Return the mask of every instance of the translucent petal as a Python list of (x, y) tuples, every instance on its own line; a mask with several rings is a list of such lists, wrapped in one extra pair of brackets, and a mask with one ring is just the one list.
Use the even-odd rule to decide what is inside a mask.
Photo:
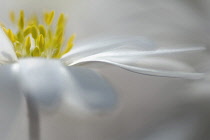
[(18, 68), (17, 64), (12, 64), (14, 65), (5, 65), (0, 67), (0, 128), (1, 132), (0, 133), (0, 138), (3, 140), (7, 138), (4, 138), (8, 136), (12, 133), (10, 133), (13, 128), (14, 124), (17, 120), (21, 109), (21, 104), (24, 104), (23, 97), (20, 93), (18, 82), (17, 74), (18, 72)]
[(108, 110), (113, 109), (117, 103), (117, 95), (115, 91), (109, 83), (102, 77), (95, 72), (94, 71), (82, 68), (74, 67), (69, 67), (68, 69), (68, 73), (70, 76), (70, 83), (68, 87), (71, 92), (67, 93), (65, 98), (68, 104), (70, 104), (79, 108), (83, 111), (90, 111), (97, 112), (101, 111), (105, 112)]
[(0, 64), (10, 63), (15, 62), (17, 61), (17, 57), (14, 51), (13, 46), (11, 42), (7, 36), (4, 32), (2, 28), (0, 26)]
[[(201, 51), (205, 49), (204, 47), (194, 47), (192, 48), (172, 49), (168, 50), (166, 49), (164, 50), (162, 49), (150, 51), (139, 51), (129, 50), (124, 48), (122, 49), (111, 51), (104, 52), (86, 57), (78, 60), (71, 63), (67, 63), (70, 61), (62, 61), (67, 65), (75, 65), (83, 63), (92, 62), (101, 62), (111, 64), (125, 69), (130, 71), (142, 74), (158, 76), (177, 77), (183, 77), (181, 78), (195, 79), (200, 78), (204, 75), (200, 73), (196, 73), (192, 72), (192, 68), (186, 64), (168, 59), (169, 60), (164, 60), (163, 57), (157, 58), (153, 58), (148, 56), (160, 56), (177, 53)], [(148, 64), (153, 67), (153, 66), (157, 66), (153, 68), (147, 68), (147, 66), (139, 66), (139, 64)], [(158, 67), (158, 64), (160, 68), (155, 68)], [(174, 68), (172, 69), (169, 68)]]
[(100, 57), (119, 57), (117, 58), (122, 57), (126, 58), (129, 57), (136, 57), (136, 56), (138, 57), (143, 56), (141, 57), (150, 56), (155, 56), (175, 54), (185, 53), (194, 52), (202, 51), (206, 49), (205, 47), (190, 47), (188, 48), (182, 48), (166, 49), (160, 49), (147, 51), (143, 51), (135, 50), (131, 48), (119, 48), (114, 50), (108, 51), (103, 52), (95, 55), (95, 56)]
[(20, 70), (21, 84), (22, 90), (27, 96), (29, 95), (34, 98), (37, 103), (39, 107), (45, 111), (53, 111), (57, 108), (63, 103), (67, 103), (68, 108), (76, 110), (85, 110), (89, 112), (94, 111), (103, 111), (114, 107), (114, 104), (116, 104), (116, 94), (109, 83), (101, 77), (95, 72), (84, 68), (79, 68), (67, 67), (63, 65), (57, 60), (49, 60), (38, 58), (33, 58), (29, 59), (20, 59)]
[(133, 65), (139, 67), (152, 68), (158, 70), (165, 69), (163, 70), (180, 71), (194, 72), (194, 69), (192, 67), (181, 61), (174, 60), (166, 58), (158, 57), (153, 57), (149, 58), (148, 57), (140, 59), (136, 58), (129, 58), (125, 60), (126, 59), (108, 59), (119, 63), (124, 63), (129, 65)]
[(201, 73), (187, 72), (181, 71), (177, 71), (161, 70), (153, 69), (140, 67), (136, 66), (128, 65), (123, 63), (119, 63), (114, 61), (112, 61), (105, 59), (100, 59), (96, 58), (98, 59), (85, 59), (78, 61), (73, 64), (74, 65), (82, 63), (93, 62), (100, 62), (109, 64), (120, 67), (126, 70), (137, 73), (142, 74), (155, 76), (172, 77), (182, 78), (191, 79), (199, 79), (203, 77), (204, 75)]
[(74, 46), (73, 50), (68, 54), (64, 56), (63, 56), (62, 60), (66, 62), (70, 63), (73, 61), (89, 56), (105, 52), (112, 50), (120, 49), (124, 48), (135, 49), (133, 50), (144, 51), (152, 50), (156, 49), (156, 47), (153, 42), (141, 37), (123, 37), (117, 36), (119, 37), (114, 37), (103, 40), (99, 39), (101, 40), (96, 41), (97, 39), (94, 40), (94, 42), (88, 43), (87, 43), (83, 45)]
[(56, 107), (57, 108), (58, 108), (61, 102), (62, 95), (64, 88), (63, 83), (63, 79), (61, 78), (65, 78), (62, 73), (63, 69), (62, 65), (57, 61), (50, 60), (46, 60), (39, 58), (30, 58), (28, 59), (21, 59), (19, 60), (20, 70), (20, 83), (22, 91), (25, 95), (26, 96), (31, 96), (37, 103), (40, 108), (44, 109), (44, 111), (54, 111)]

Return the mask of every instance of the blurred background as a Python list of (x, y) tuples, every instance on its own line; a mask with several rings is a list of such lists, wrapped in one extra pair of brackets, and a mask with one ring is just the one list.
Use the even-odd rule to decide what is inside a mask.
[[(41, 136), (42, 140), (67, 140), (71, 139), (76, 140), (176, 140), (187, 140), (210, 139), (210, 125), (209, 121), (210, 115), (210, 94), (209, 81), (208, 77), (202, 81), (196, 81), (173, 78), (157, 77), (141, 75), (129, 72), (116, 67), (107, 65), (98, 70), (116, 89), (119, 94), (119, 102), (117, 107), (112, 111), (102, 115), (98, 114), (84, 115), (71, 113), (64, 105), (58, 112), (51, 114), (41, 114)], [(8, 15), (9, 11), (13, 10), (18, 12), (21, 9), (31, 13), (35, 12), (40, 13), (46, 10), (54, 10), (58, 13), (63, 12), (69, 16), (66, 35), (77, 33), (76, 43), (88, 39), (102, 36), (123, 35), (136, 35), (145, 37), (155, 42), (158, 47), (169, 48), (187, 46), (206, 46), (207, 50), (203, 53), (188, 54), (183, 56), (175, 57), (178, 59), (182, 58), (194, 67), (200, 72), (207, 72), (210, 68), (209, 56), (210, 34), (210, 0), (105, 0), (18, 0), (8, 0), (1, 3), (0, 8), (0, 19), (3, 24), (10, 25)], [(28, 140), (27, 125), (27, 117), (25, 104), (21, 103), (21, 108), (17, 115), (16, 119), (7, 137), (8, 140)], [(4, 109), (4, 113), (8, 113)]]

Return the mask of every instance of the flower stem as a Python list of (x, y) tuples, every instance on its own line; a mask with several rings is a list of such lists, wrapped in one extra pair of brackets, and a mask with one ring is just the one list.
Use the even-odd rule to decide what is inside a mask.
[(26, 97), (26, 101), (28, 113), (28, 119), (29, 135), (29, 140), (40, 140), (40, 121), (38, 108), (34, 99), (32, 99), (34, 98), (29, 95), (31, 94), (27, 94)]

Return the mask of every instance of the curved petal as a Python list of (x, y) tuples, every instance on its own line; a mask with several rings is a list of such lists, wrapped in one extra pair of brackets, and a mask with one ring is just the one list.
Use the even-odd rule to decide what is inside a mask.
[(65, 79), (65, 77), (63, 73), (63, 65), (61, 65), (58, 61), (54, 60), (47, 60), (39, 58), (29, 58), (27, 59), (21, 59), (19, 60), (20, 70), (20, 81), (21, 89), (25, 96), (29, 96), (34, 99), (37, 104), (39, 108), (44, 109), (44, 111), (49, 111), (49, 112), (53, 111), (57, 108), (58, 108), (61, 102), (62, 96), (64, 89), (63, 83)]
[[(185, 64), (180, 62), (169, 60), (168, 61), (159, 58), (153, 59), (148, 56), (169, 55), (175, 53), (192, 52), (205, 50), (205, 48), (203, 47), (194, 47), (192, 48), (173, 49), (167, 50), (168, 49), (163, 50), (143, 51), (126, 50), (124, 49), (104, 52), (86, 57), (70, 63), (67, 61), (61, 60), (67, 65), (71, 65), (69, 66), (90, 62), (101, 62), (111, 64), (122, 68), (130, 71), (142, 74), (158, 76), (176, 77), (180, 77), (190, 79), (197, 79), (203, 77), (203, 74), (199, 73), (195, 73), (191, 72), (192, 68)], [(165, 68), (159, 70), (155, 68), (151, 69), (152, 68), (145, 68), (145, 66), (142, 67), (138, 66), (133, 66), (126, 63), (131, 63), (137, 65), (143, 62), (145, 65), (145, 62), (152, 66), (159, 64), (161, 65), (159, 66), (165, 66)], [(167, 70), (168, 68), (167, 69), (168, 66), (174, 68), (171, 70)], [(187, 71), (183, 70), (187, 68)], [(173, 63), (168, 63), (171, 62)]]
[(33, 97), (36, 102), (40, 108), (44, 109), (45, 112), (48, 111), (52, 112), (57, 108), (63, 103), (67, 103), (67, 108), (70, 108), (70, 110), (76, 110), (76, 111), (80, 110), (84, 111), (84, 109), (89, 112), (94, 111), (104, 111), (113, 107), (116, 103), (116, 99), (117, 97), (115, 92), (109, 83), (93, 71), (87, 69), (81, 68), (76, 68), (64, 66), (60, 61), (56, 60), (49, 60), (38, 58), (34, 58), (36, 59), (30, 58), (32, 59), (20, 59), (20, 70), (21, 84), (22, 90), (27, 96), (28, 94)]
[(135, 66), (128, 65), (126, 64), (120, 63), (105, 59), (100, 59), (96, 58), (98, 59), (86, 59), (78, 61), (73, 64), (74, 65), (82, 63), (93, 62), (101, 62), (117, 66), (129, 71), (141, 74), (156, 76), (171, 77), (181, 78), (192, 79), (199, 79), (203, 77), (203, 74), (201, 73), (185, 72), (181, 71), (177, 71), (161, 70), (151, 69), (147, 68), (143, 68)]
[(117, 96), (116, 92), (112, 87), (105, 79), (95, 72), (94, 71), (83, 68), (75, 67), (70, 67), (67, 69), (70, 77), (69, 86), (68, 84), (69, 91), (65, 98), (65, 99), (69, 105), (70, 104), (79, 108), (83, 111), (86, 110), (86, 111), (101, 112), (105, 112), (108, 110), (113, 109), (117, 103)]
[[(127, 62), (124, 64), (128, 64), (133, 65), (139, 67), (151, 68), (154, 69), (159, 70), (163, 69), (173, 71), (181, 71), (194, 72), (194, 69), (190, 66), (183, 62), (170, 59), (168, 59), (160, 57), (150, 57), (152, 58), (145, 57), (147, 58), (140, 59), (140, 60), (136, 58), (132, 59), (133, 58), (126, 60), (128, 61), (120, 60), (114, 61), (117, 62), (121, 63), (123, 62)], [(114, 58), (113, 61), (115, 60)]]
[(140, 51), (145, 51), (157, 49), (153, 42), (141, 37), (125, 37), (117, 36), (119, 37), (114, 37), (103, 40), (101, 39), (97, 41), (96, 41), (97, 39), (94, 40), (94, 42), (83, 44), (85, 45), (74, 46), (73, 50), (62, 58), (63, 61), (72, 61), (76, 60), (89, 56), (101, 53), (108, 51), (112, 51), (118, 49), (127, 48)]
[(185, 53), (202, 51), (206, 49), (205, 47), (195, 47), (183, 48), (165, 49), (150, 50), (144, 51), (129, 47), (125, 46), (124, 46), (109, 50), (104, 50), (104, 52), (101, 52), (83, 57), (79, 56), (75, 60), (73, 57), (73, 59), (69, 56), (70, 57), (65, 57), (61, 59), (62, 62), (67, 65), (73, 65), (77, 63), (79, 61), (85, 61), (91, 59), (92, 61), (92, 59), (96, 60), (97, 59), (111, 59), (118, 60), (126, 62), (130, 61), (134, 61), (134, 62), (138, 60), (146, 57), (163, 56), (167, 55)]
[(121, 57), (125, 58), (132, 57), (142, 57), (157, 56), (168, 55), (175, 54), (186, 53), (202, 51), (206, 49), (207, 48), (200, 46), (202, 47), (196, 47), (182, 48), (166, 49), (161, 49), (146, 51), (141, 51), (128, 48), (127, 49), (123, 48), (119, 48), (114, 50), (108, 51), (107, 51), (94, 55), (96, 57), (112, 57), (117, 58)]
[(10, 63), (15, 62), (18, 60), (13, 48), (13, 46), (11, 42), (7, 36), (4, 32), (1, 26), (0, 28), (0, 64)]
[(0, 67), (0, 130), (1, 130), (0, 134), (0, 138), (4, 140), (5, 139), (7, 139), (4, 137), (7, 137), (12, 134), (10, 133), (14, 125), (14, 124), (17, 120), (21, 111), (21, 105), (24, 101), (23, 102), (23, 97), (21, 93), (20, 92), (19, 88), (17, 75), (18, 73), (18, 68), (17, 64), (12, 64), (14, 65), (5, 65)]

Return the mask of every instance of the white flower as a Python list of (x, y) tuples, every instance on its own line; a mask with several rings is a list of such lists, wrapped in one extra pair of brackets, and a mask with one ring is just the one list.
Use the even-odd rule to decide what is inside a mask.
[[(30, 95), (35, 99), (39, 107), (49, 110), (49, 109), (59, 107), (56, 105), (64, 102), (68, 104), (70, 108), (82, 109), (84, 111), (99, 111), (112, 108), (116, 103), (117, 97), (114, 90), (112, 88), (105, 80), (93, 71), (85, 68), (75, 67), (71, 66), (84, 66), (81, 64), (92, 62), (100, 62), (109, 64), (120, 67), (129, 71), (141, 74), (160, 76), (175, 77), (191, 79), (198, 79), (202, 77), (203, 73), (197, 73), (188, 65), (175, 60), (164, 59), (163, 56), (181, 53), (204, 50), (203, 47), (168, 49), (158, 49), (152, 42), (140, 37), (111, 37), (104, 40), (94, 40), (94, 42), (87, 43), (83, 45), (75, 45), (73, 49), (71, 50), (73, 39), (70, 38), (65, 51), (65, 47), (63, 53), (59, 53), (64, 49), (60, 45), (58, 50), (50, 50), (47, 48), (45, 52), (41, 50), (45, 43), (42, 42), (44, 36), (36, 32), (36, 26), (31, 26), (30, 28), (31, 32), (24, 36), (23, 42), (20, 42), (21, 38), (14, 40), (12, 31), (0, 28), (0, 62), (3, 66), (0, 67), (0, 76), (4, 76), (5, 80), (1, 79), (0, 82), (1, 91), (5, 90), (5, 94), (12, 94), (15, 88), (19, 96), (17, 100), (21, 100), (21, 93), (24, 93), (25, 96)], [(37, 58), (20, 58), (23, 57), (32, 57), (30, 56), (53, 58), (60, 58), (60, 60)], [(24, 31), (28, 28), (21, 27), (21, 15), (20, 13), (19, 28)], [(152, 68), (148, 68), (148, 65), (158, 67), (158, 69)], [(54, 46), (56, 43), (49, 41)], [(18, 43), (23, 44), (20, 48)], [(64, 64), (72, 67), (67, 67), (62, 64)], [(146, 67), (140, 67), (142, 66), (146, 65)], [(50, 21), (47, 20), (51, 25)], [(11, 80), (13, 81), (11, 85)]]
[[(93, 42), (82, 45), (75, 45), (73, 49), (72, 49), (74, 42), (75, 35), (72, 35), (69, 39), (66, 46), (61, 46), (64, 42), (64, 36), (65, 26), (66, 20), (64, 14), (60, 14), (55, 30), (52, 29), (52, 23), (54, 16), (54, 11), (44, 14), (44, 20), (45, 24), (40, 24), (37, 17), (28, 20), (28, 23), (25, 23), (24, 13), (22, 10), (16, 22), (14, 13), (10, 13), (11, 20), (18, 25), (19, 29), (15, 35), (10, 29), (0, 28), (0, 37), (3, 39), (0, 52), (0, 64), (17, 62), (19, 58), (26, 57), (36, 57), (57, 58), (61, 58), (62, 63), (66, 65), (71, 66), (89, 62), (101, 62), (111, 64), (125, 69), (137, 73), (158, 76), (179, 77), (192, 79), (196, 79), (202, 77), (202, 73), (196, 73), (189, 71), (190, 67), (186, 64), (173, 60), (168, 59), (163, 61), (163, 56), (187, 52), (198, 51), (204, 50), (204, 47), (183, 48), (171, 49), (158, 49), (152, 42), (145, 39), (141, 37), (120, 37), (122, 36), (114, 37), (110, 37), (104, 40), (96, 39)], [(159, 70), (140, 67), (138, 66), (133, 66), (145, 62), (154, 65), (158, 64), (168, 68), (163, 68)], [(170, 68), (169, 67), (174, 69), (170, 70), (163, 70)], [(4, 34), (7, 33), (8, 37)], [(9, 37), (11, 41), (7, 38)], [(158, 58), (153, 59), (154, 57)]]
[[(177, 77), (191, 79), (200, 79), (204, 74), (193, 72), (192, 68), (186, 64), (175, 60), (166, 59), (162, 56), (204, 50), (204, 47), (183, 48), (171, 49), (158, 49), (152, 42), (140, 37), (112, 37), (102, 40), (94, 40), (94, 42), (87, 43), (83, 45), (75, 45), (73, 49), (72, 48), (74, 39), (74, 35), (70, 37), (66, 47), (62, 48), (63, 38), (63, 34), (66, 20), (64, 14), (61, 14), (58, 20), (55, 32), (54, 33), (51, 26), (54, 16), (54, 11), (44, 14), (44, 21), (46, 25), (38, 24), (38, 20), (36, 17), (29, 20), (27, 25), (24, 17), (24, 13), (22, 10), (17, 21), (19, 30), (15, 35), (9, 28), (8, 30), (4, 27), (0, 27), (0, 36), (1, 40), (0, 45), (0, 64), (11, 64), (11, 69), (15, 68), (14, 73), (20, 73), (19, 79), (23, 79), (22, 89), (27, 90), (23, 92), (44, 95), (45, 90), (49, 89), (49, 94), (56, 90), (50, 88), (50, 87), (60, 88), (58, 94), (64, 89), (63, 84), (59, 84), (55, 87), (56, 83), (53, 83), (53, 79), (62, 79), (62, 74), (59, 74), (59, 69), (65, 67), (56, 60), (54, 58), (60, 58), (60, 61), (67, 66), (83, 66), (82, 63), (99, 62), (110, 64), (136, 73), (157, 76)], [(140, 65), (148, 64), (151, 66), (157, 66), (161, 67), (157, 69), (152, 68), (142, 67)], [(40, 57), (53, 58), (52, 60), (45, 60), (42, 58), (28, 58), (31, 57)], [(15, 17), (14, 13), (11, 13), (11, 19), (15, 24)], [(67, 68), (63, 68), (72, 71), (72, 68)], [(43, 84), (39, 82), (46, 80)], [(39, 75), (44, 78), (39, 79)], [(57, 72), (58, 76), (53, 74)], [(53, 75), (53, 78), (48, 76)], [(96, 86), (95, 89), (99, 89)], [(42, 102), (48, 102), (47, 100)], [(48, 73), (52, 72), (52, 74)], [(82, 90), (81, 94), (83, 94)], [(42, 96), (39, 100), (41, 100)]]

